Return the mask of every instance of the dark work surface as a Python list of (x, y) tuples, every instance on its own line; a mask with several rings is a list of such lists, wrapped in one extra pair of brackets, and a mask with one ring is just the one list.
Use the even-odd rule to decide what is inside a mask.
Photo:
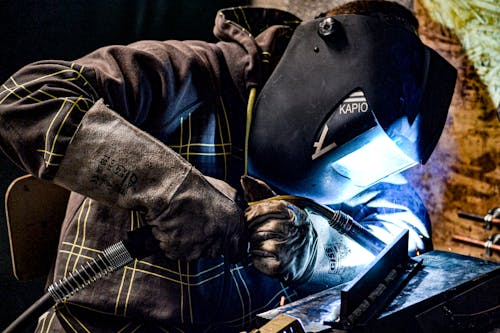
[[(377, 318), (377, 329), (382, 327), (381, 332), (393, 331), (398, 325), (407, 331), (410, 325), (417, 325), (414, 321), (415, 314), (419, 314), (475, 287), (484, 285), (479, 294), (474, 294), (474, 306), (478, 308), (493, 308), (499, 305), (500, 297), (500, 264), (494, 262), (448, 252), (438, 251), (432, 251), (419, 256), (423, 261), (423, 266), (385, 309), (383, 313)], [(340, 292), (342, 285), (324, 291), (287, 305), (258, 315), (263, 321), (272, 319), (280, 314), (286, 314), (300, 319), (307, 332), (319, 332), (329, 328), (322, 323), (326, 321), (334, 321), (338, 316), (340, 305)], [(455, 304), (457, 308), (466, 307), (458, 311), (470, 312), (472, 308), (468, 298), (466, 304)], [(484, 284), (483, 281), (494, 281), (489, 284)]]

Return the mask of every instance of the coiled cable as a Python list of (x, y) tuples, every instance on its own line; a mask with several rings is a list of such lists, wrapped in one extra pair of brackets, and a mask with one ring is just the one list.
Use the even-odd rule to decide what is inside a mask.
[(81, 265), (79, 269), (71, 273), (50, 285), (47, 292), (38, 300), (25, 311), (1, 333), (16, 333), (20, 332), (41, 315), (49, 308), (55, 304), (60, 303), (80, 290), (92, 284), (106, 275), (123, 267), (131, 262), (135, 259), (140, 259), (154, 253), (159, 250), (158, 244), (152, 234), (149, 225), (129, 232), (126, 239), (108, 247), (96, 257)]

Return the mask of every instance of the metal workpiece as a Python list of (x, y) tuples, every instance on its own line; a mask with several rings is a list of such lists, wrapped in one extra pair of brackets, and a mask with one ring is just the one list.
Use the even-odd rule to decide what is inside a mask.
[[(500, 264), (486, 260), (443, 251), (432, 251), (417, 257), (423, 261), (421, 267), (408, 282), (384, 308), (377, 318), (372, 321), (366, 330), (373, 333), (384, 332), (384, 333), (451, 332), (492, 331), (483, 329), (500, 326), (500, 310), (498, 306), (500, 299)], [(340, 314), (342, 292), (352, 284), (346, 283), (322, 291), (297, 301), (257, 315), (258, 321), (263, 324), (283, 313), (298, 319), (302, 324), (305, 332), (338, 332), (325, 323), (338, 321)]]

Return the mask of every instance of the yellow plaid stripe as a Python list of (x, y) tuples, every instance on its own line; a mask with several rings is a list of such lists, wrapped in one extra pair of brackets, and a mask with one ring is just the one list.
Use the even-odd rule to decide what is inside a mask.
[(91, 90), (95, 90), (83, 74), (84, 67), (73, 63), (66, 69), (58, 70), (48, 74), (39, 76), (32, 80), (20, 83), (14, 77), (10, 77), (2, 86), (0, 93), (0, 104), (1, 104), (13, 98), (19, 100), (24, 100), (24, 103), (32, 102), (37, 103), (45, 103), (48, 101), (56, 101), (60, 106), (54, 114), (46, 131), (44, 147), (36, 149), (36, 153), (41, 153), (46, 167), (58, 166), (63, 156), (63, 152), (57, 152), (56, 149), (59, 137), (74, 110), (84, 113), (90, 108), (94, 101), (82, 95), (70, 97), (58, 96), (50, 92), (48, 88), (44, 86), (39, 86), (48, 80), (57, 78), (62, 81), (70, 82), (81, 87), (86, 87)]

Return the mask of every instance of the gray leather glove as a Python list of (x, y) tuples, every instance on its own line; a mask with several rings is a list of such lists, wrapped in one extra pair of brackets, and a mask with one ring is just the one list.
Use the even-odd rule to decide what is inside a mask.
[(312, 269), (316, 260), (317, 244), (317, 235), (305, 211), (286, 201), (270, 199), (251, 204), (246, 210), (245, 214), (248, 224), (250, 243), (250, 250), (253, 264), (258, 270), (267, 275), (279, 278), (286, 283), (301, 283), (309, 278), (313, 271)]
[[(70, 143), (53, 181), (61, 186), (107, 204), (140, 211), (144, 214), (145, 222), (153, 226), (153, 234), (158, 239), (166, 258), (192, 260), (202, 257), (214, 257), (226, 254), (233, 260), (245, 253), (247, 248), (245, 223), (243, 211), (235, 202), (235, 190), (222, 181), (206, 177), (171, 149), (148, 134), (136, 128), (105, 105), (101, 99), (85, 115)], [(110, 220), (109, 223), (122, 223)]]
[(193, 260), (204, 257), (213, 258), (223, 254), (230, 261), (234, 262), (243, 257), (247, 249), (246, 234), (243, 212), (236, 203), (236, 190), (223, 181), (203, 175), (193, 168), (176, 192), (166, 209), (157, 216), (149, 217), (147, 223), (153, 226), (152, 233), (159, 242), (160, 247), (168, 258), (175, 259)]

